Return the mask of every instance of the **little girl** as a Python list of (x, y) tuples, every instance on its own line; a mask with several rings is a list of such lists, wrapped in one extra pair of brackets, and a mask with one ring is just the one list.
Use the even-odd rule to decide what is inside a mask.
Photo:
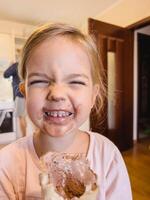
[(26, 100), (27, 111), (29, 116), (36, 128), (36, 130), (33, 135), (22, 138), (13, 143), (8, 145), (0, 151), (0, 199), (8, 200), (41, 199), (41, 190), (39, 182), (39, 175), (41, 172), (40, 158), (47, 153), (61, 152), (75, 154), (81, 154), (85, 155), (89, 162), (92, 170), (94, 171), (98, 178), (99, 192), (97, 200), (132, 200), (129, 180), (125, 165), (119, 151), (113, 143), (100, 134), (88, 131), (81, 131), (79, 128), (89, 117), (92, 108), (100, 113), (103, 107), (104, 99), (106, 93), (103, 78), (103, 69), (99, 62), (99, 58), (95, 44), (89, 36), (85, 36), (77, 29), (64, 24), (51, 24), (39, 28), (30, 36), (25, 45), (22, 54), (22, 59), (20, 65), (20, 74), (24, 82), (23, 83), (25, 88), (24, 93)]

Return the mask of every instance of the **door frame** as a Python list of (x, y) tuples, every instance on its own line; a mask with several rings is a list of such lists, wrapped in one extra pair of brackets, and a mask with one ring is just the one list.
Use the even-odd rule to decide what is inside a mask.
[(146, 26), (149, 25), (150, 25), (150, 15), (149, 17), (143, 18), (143, 19), (136, 22), (130, 25), (125, 27), (126, 29), (131, 30), (133, 31)]
[[(133, 88), (133, 141), (138, 141), (138, 67), (137, 58), (133, 57), (135, 58), (132, 59), (134, 60), (133, 67), (133, 83), (134, 81)], [(141, 20), (136, 22), (137, 23), (132, 24), (127, 27), (126, 28), (133, 31), (135, 33), (135, 31), (139, 29), (143, 28), (149, 25), (150, 25), (150, 17), (146, 17), (148, 18), (145, 18)], [(135, 51), (137, 51), (137, 46), (135, 44), (135, 35), (134, 33), (134, 56), (136, 55), (137, 53)]]

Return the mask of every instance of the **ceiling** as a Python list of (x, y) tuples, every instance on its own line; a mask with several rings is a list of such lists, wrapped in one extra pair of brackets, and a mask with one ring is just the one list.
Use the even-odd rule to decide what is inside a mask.
[(111, 7), (121, 1), (122, 0), (0, 0), (0, 19), (3, 20), (8, 20), (35, 25), (50, 21), (55, 22), (62, 22), (69, 23), (78, 27), (85, 23), (89, 17), (94, 17), (98, 15)]

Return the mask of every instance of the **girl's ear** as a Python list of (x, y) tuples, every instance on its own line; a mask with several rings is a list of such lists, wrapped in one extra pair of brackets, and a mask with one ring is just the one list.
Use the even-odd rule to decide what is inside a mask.
[(26, 96), (25, 87), (25, 83), (23, 82), (22, 81), (19, 85), (19, 90), (24, 97)]

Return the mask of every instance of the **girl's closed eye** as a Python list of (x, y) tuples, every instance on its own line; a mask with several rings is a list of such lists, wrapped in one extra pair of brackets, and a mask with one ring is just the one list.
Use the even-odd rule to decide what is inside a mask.
[(33, 86), (31, 85), (40, 86), (45, 86), (46, 84), (46, 86), (50, 84), (50, 82), (46, 80), (32, 80), (34, 81), (29, 81), (28, 86)]
[(70, 81), (69, 84), (74, 85), (86, 85), (86, 82), (77, 80), (72, 80), (74, 81)]

